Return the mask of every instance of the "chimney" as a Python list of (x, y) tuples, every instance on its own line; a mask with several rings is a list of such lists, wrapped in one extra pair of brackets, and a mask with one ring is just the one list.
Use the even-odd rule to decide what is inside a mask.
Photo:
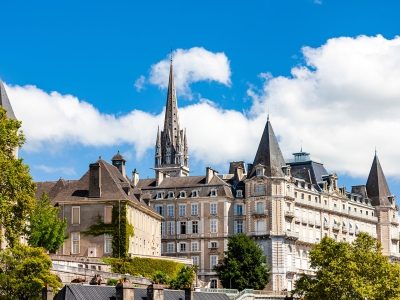
[(42, 290), (42, 300), (53, 300), (53, 288), (48, 286), (48, 284), (46, 284), (44, 288)]
[(211, 167), (207, 167), (206, 170), (206, 184), (210, 183), (210, 182), (212, 179), (214, 175), (214, 172), (212, 168)]
[(99, 198), (101, 195), (101, 168), (99, 162), (92, 164), (89, 165), (90, 170), (89, 173), (89, 197), (92, 198)]
[(164, 300), (164, 288), (162, 285), (156, 284), (152, 284), (147, 287), (147, 300)]
[(116, 299), (119, 300), (134, 300), (134, 287), (131, 283), (125, 282), (121, 282), (116, 285)]
[(163, 180), (164, 178), (164, 173), (162, 171), (158, 170), (156, 170), (156, 186), (159, 186)]
[(186, 288), (184, 289), (185, 295), (185, 300), (193, 300), (194, 298), (193, 292), (194, 293), (192, 288)]
[(139, 179), (139, 174), (136, 170), (136, 167), (132, 173), (132, 178), (133, 186), (136, 187), (138, 183)]

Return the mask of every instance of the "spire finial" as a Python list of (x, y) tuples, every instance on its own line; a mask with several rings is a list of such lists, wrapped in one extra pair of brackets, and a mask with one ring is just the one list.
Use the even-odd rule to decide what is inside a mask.
[(303, 152), (302, 149), (302, 139), (301, 141), (301, 151), (299, 152)]
[(269, 108), (268, 108), (267, 121), (269, 121)]
[(375, 156), (377, 156), (377, 150), (375, 145)]
[(173, 59), (173, 55), (172, 44), (171, 46), (170, 55), (170, 60), (172, 64)]

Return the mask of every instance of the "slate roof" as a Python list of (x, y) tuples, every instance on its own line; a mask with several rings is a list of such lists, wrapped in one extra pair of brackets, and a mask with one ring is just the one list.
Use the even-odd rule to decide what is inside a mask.
[(126, 162), (126, 161), (122, 155), (121, 155), (119, 151), (118, 152), (111, 160), (114, 161), (122, 161)]
[(8, 97), (2, 80), (0, 79), (0, 104), (3, 108), (7, 110), (7, 114), (8, 118), (12, 119), (16, 119), (15, 115)]
[(367, 181), (366, 186), (368, 196), (371, 200), (372, 205), (376, 206), (381, 205), (391, 205), (391, 204), (388, 198), (391, 194), (387, 182), (377, 155), (375, 155), (371, 168)]
[[(152, 178), (139, 180), (137, 187), (141, 189), (143, 192), (147, 192), (151, 194), (152, 199), (156, 198), (157, 192), (162, 191), (175, 191), (175, 197), (179, 199), (179, 191), (186, 191), (186, 198), (191, 198), (191, 193), (194, 189), (198, 191), (198, 197), (206, 197), (210, 195), (212, 189), (217, 190), (217, 196), (224, 196), (233, 198), (231, 187), (222, 179), (217, 176), (213, 176), (213, 177), (209, 183), (206, 183), (206, 176), (187, 176), (183, 177), (176, 177), (164, 178), (160, 185), (156, 187), (156, 179)], [(166, 197), (166, 194), (163, 195)]]
[[(127, 200), (154, 212), (156, 210), (147, 204), (147, 203), (140, 199), (141, 191), (133, 186), (132, 182), (126, 177), (122, 175), (118, 168), (101, 159), (96, 162), (100, 164), (101, 172), (101, 196), (94, 199), (107, 201), (114, 200)], [(62, 201), (90, 201), (89, 194), (89, 182), (90, 172), (89, 170), (78, 180), (71, 180), (67, 181), (62, 179), (56, 182), (37, 182), (36, 197), (39, 199), (44, 190), (52, 200), (53, 204)], [(130, 193), (125, 192), (128, 187), (130, 189)]]
[(323, 164), (315, 162), (310, 160), (311, 161), (300, 162), (286, 163), (291, 166), (291, 175), (296, 178), (302, 179), (309, 183), (313, 184), (318, 189), (320, 189), (318, 183), (323, 182), (323, 176), (327, 176), (328, 173)]
[[(115, 299), (116, 291), (115, 287), (111, 286), (83, 285), (66, 285), (54, 298), (54, 300), (106, 300)], [(214, 293), (194, 292), (194, 300), (229, 300), (229, 298), (226, 294), (220, 293)], [(185, 295), (184, 291), (168, 290), (164, 290), (164, 300), (185, 300)], [(147, 290), (142, 288), (134, 288), (134, 300), (147, 300)]]
[(259, 145), (253, 164), (253, 167), (248, 178), (255, 176), (255, 167), (259, 164), (264, 165), (265, 169), (264, 174), (269, 177), (283, 177), (284, 175), (282, 168), (286, 164), (281, 151), (275, 135), (269, 120), (267, 120)]

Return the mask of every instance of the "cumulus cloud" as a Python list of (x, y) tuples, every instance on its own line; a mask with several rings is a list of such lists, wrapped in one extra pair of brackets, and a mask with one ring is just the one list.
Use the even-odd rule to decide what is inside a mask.
[[(267, 72), (259, 75), (262, 82), (259, 89), (252, 85), (246, 93), (253, 101), (251, 109), (247, 112), (224, 109), (211, 100), (204, 99), (180, 109), (181, 126), (187, 128), (191, 160), (213, 166), (223, 166), (226, 170), (226, 163), (233, 160), (252, 162), (270, 109), (270, 118), (275, 132), (279, 137), (281, 148), (285, 157), (290, 157), (292, 152), (300, 150), (300, 141), (303, 140), (303, 149), (320, 158), (329, 171), (360, 177), (367, 177), (376, 146), (386, 175), (396, 177), (400, 166), (399, 144), (397, 134), (400, 130), (398, 118), (400, 114), (400, 37), (388, 40), (379, 35), (375, 37), (360, 36), (355, 38), (342, 37), (329, 40), (319, 48), (302, 47), (304, 64), (293, 67), (289, 77), (274, 77)], [(93, 106), (70, 95), (62, 95), (56, 92), (47, 93), (33, 86), (6, 86), (17, 116), (24, 121), (23, 128), (28, 139), (26, 150), (34, 151), (43, 148), (44, 144), (78, 143), (83, 145), (104, 146), (126, 143), (132, 144), (138, 157), (154, 147), (155, 129), (163, 124), (163, 113), (156, 115), (136, 110), (121, 116), (102, 114)], [(190, 83), (211, 75), (199, 75), (190, 64), (194, 60), (186, 59), (179, 62), (178, 58), (197, 51), (203, 53), (208, 51), (201, 48), (193, 48), (189, 50), (177, 50), (175, 55), (176, 77), (180, 77), (179, 88), (187, 92)], [(161, 86), (166, 86), (166, 76), (159, 75), (168, 71), (169, 61), (165, 60), (153, 66), (150, 81)], [(215, 75), (213, 80), (230, 85), (229, 61), (223, 53), (217, 60), (225, 61), (225, 75)]]
[(140, 92), (144, 87), (146, 80), (145, 76), (141, 75), (135, 82), (134, 85), (137, 91)]
[[(230, 76), (231, 78), (230, 62), (225, 54), (221, 52), (215, 53), (208, 51), (201, 47), (194, 47), (188, 50), (178, 49), (173, 52), (173, 63), (175, 83), (176, 89), (179, 94), (190, 98), (192, 97), (191, 93), (190, 84), (195, 82), (204, 81), (214, 81), (229, 86), (231, 85)], [(168, 84), (169, 71), (170, 67), (170, 56), (163, 60), (151, 66), (149, 78), (149, 82), (162, 88), (166, 88)]]

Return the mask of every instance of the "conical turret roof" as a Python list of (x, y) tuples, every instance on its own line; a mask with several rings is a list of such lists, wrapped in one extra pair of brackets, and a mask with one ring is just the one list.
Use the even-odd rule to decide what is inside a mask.
[(388, 198), (391, 194), (388, 185), (383, 171), (377, 155), (375, 152), (375, 156), (371, 168), (367, 181), (366, 186), (368, 197), (371, 199), (372, 205), (376, 206), (381, 205), (391, 205), (391, 204)]
[(16, 119), (15, 115), (8, 97), (3, 83), (0, 77), (0, 106), (7, 110), (7, 114), (8, 118), (12, 119)]
[(282, 169), (286, 164), (281, 151), (277, 140), (269, 120), (267, 120), (264, 131), (262, 135), (256, 155), (253, 164), (253, 169), (251, 172), (250, 177), (255, 176), (255, 167), (260, 164), (265, 166), (265, 175), (275, 177), (284, 176)]

